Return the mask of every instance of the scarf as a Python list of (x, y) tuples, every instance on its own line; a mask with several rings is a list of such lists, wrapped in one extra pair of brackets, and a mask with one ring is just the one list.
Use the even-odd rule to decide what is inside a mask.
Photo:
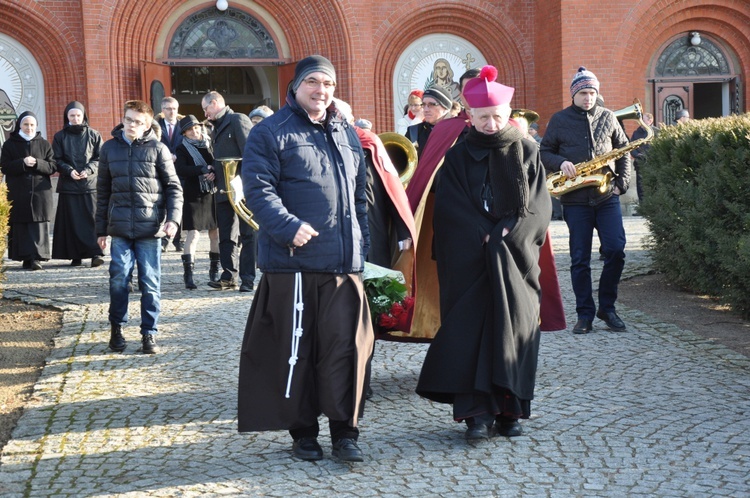
[(202, 171), (207, 165), (206, 161), (198, 149), (200, 148), (207, 149), (207, 143), (205, 139), (198, 140), (190, 139), (184, 136), (182, 144), (190, 155), (196, 167), (200, 167)]
[(516, 128), (508, 124), (504, 128), (494, 135), (488, 135), (477, 131), (473, 125), (466, 137), (467, 143), (478, 148), (489, 149), (489, 163), (488, 174), (491, 199), (490, 213), (497, 218), (512, 216), (524, 217), (528, 212), (529, 189), (526, 169), (524, 167), (521, 139), (524, 135)]

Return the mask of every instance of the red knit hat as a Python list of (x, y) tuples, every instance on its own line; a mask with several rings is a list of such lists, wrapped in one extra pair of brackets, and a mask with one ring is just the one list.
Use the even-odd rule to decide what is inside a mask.
[(514, 88), (503, 85), (496, 82), (498, 71), (494, 66), (489, 65), (483, 67), (478, 77), (469, 80), (464, 86), (463, 96), (471, 108), (479, 108), (496, 106), (510, 103), (514, 93)]
[(410, 91), (409, 97), (414, 96), (416, 96), (421, 99), (422, 98), (424, 93), (422, 90), (417, 89)]

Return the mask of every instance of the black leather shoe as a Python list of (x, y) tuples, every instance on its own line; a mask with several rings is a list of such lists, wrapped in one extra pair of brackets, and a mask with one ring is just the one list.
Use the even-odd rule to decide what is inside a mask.
[(323, 459), (323, 451), (316, 438), (308, 437), (304, 437), (294, 441), (293, 446), (293, 455), (300, 459), (308, 461), (315, 461)]
[(104, 262), (104, 260), (102, 256), (97, 255), (97, 256), (92, 257), (91, 263), (91, 267), (93, 268), (101, 266)]
[(242, 283), (239, 288), (239, 292), (251, 292), (255, 289), (253, 283)]
[(621, 332), (626, 330), (626, 327), (624, 323), (617, 314), (616, 312), (608, 312), (598, 311), (596, 315), (597, 317), (605, 322), (608, 328), (613, 331)]
[(137, 350), (145, 354), (156, 354), (158, 351), (158, 349), (154, 339), (153, 335), (149, 334), (144, 334), (142, 337), (142, 346)]
[(82, 265), (82, 260), (80, 259), (72, 259), (70, 265), (72, 267), (77, 267)]
[(464, 435), (466, 440), (468, 441), (485, 440), (489, 438), (491, 434), (491, 425), (489, 426), (481, 422), (472, 421), (467, 423), (468, 427)]
[(363, 454), (361, 450), (354, 439), (348, 438), (342, 438), (333, 442), (332, 452), (333, 456), (343, 461), (352, 462), (360, 462), (364, 461)]
[(35, 271), (44, 269), (40, 262), (35, 260), (31, 264), (30, 270)]
[(518, 420), (512, 419), (507, 419), (503, 418), (497, 420), (495, 425), (498, 434), (505, 437), (514, 437), (519, 436), (523, 434), (523, 429), (521, 425)]
[(111, 333), (110, 340), (108, 345), (111, 350), (117, 352), (121, 352), (125, 350), (127, 345), (126, 341), (122, 334), (122, 326), (111, 324)]
[(573, 334), (585, 334), (590, 333), (593, 329), (593, 321), (586, 319), (579, 319), (573, 329)]

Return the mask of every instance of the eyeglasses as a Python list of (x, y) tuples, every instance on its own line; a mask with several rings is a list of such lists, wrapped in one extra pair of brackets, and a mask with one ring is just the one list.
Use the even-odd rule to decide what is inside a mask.
[(127, 116), (126, 115), (123, 119), (123, 123), (128, 125), (132, 124), (136, 126), (137, 127), (145, 126), (146, 123), (143, 122), (139, 120), (135, 120)]
[(420, 108), (424, 106), (425, 105), (421, 103), (419, 104), (411, 103), (413, 104), (409, 104), (409, 107), (416, 107)]
[(303, 80), (303, 81), (308, 88), (316, 89), (322, 84), (326, 90), (331, 89), (336, 87), (336, 83), (330, 80), (320, 81), (314, 78), (307, 78)]
[(423, 106), (434, 108), (440, 106), (440, 104), (436, 102), (425, 102), (424, 101)]

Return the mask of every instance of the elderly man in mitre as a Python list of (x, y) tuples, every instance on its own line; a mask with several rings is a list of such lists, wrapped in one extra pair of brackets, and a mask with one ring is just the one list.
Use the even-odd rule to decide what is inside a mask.
[(551, 216), (551, 201), (545, 186), (545, 172), (540, 160), (538, 145), (509, 123), (514, 89), (495, 82), (497, 71), (493, 66), (485, 66), (479, 76), (466, 84), (464, 95), (470, 106), (471, 128), (465, 140), (448, 151), (436, 183), (434, 221), (435, 252), (440, 290), (441, 325), (427, 353), (416, 392), (432, 401), (453, 404), (453, 419), (467, 423), (466, 440), (484, 439), (496, 434), (508, 437), (521, 435), (519, 420), (529, 418), (535, 383), (540, 334), (540, 310), (539, 255)]

